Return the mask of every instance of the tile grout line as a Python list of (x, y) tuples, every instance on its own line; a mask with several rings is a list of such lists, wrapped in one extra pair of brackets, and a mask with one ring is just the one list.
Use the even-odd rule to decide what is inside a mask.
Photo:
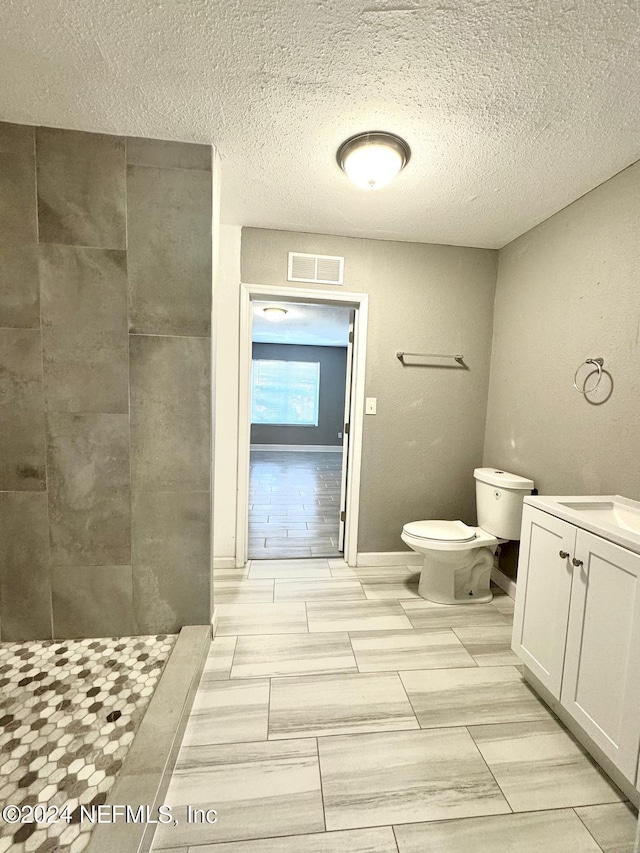
[[(138, 626), (137, 609), (139, 590), (136, 590), (136, 571), (134, 561), (134, 465), (132, 447), (132, 435), (135, 431), (132, 427), (132, 380), (131, 357), (131, 327), (132, 299), (130, 273), (129, 242), (129, 210), (127, 160), (127, 140), (125, 136), (124, 145), (124, 211), (126, 284), (127, 288), (126, 299), (127, 355), (127, 400), (128, 408), (127, 412), (129, 471), (129, 522), (131, 577), (131, 598), (132, 616), (134, 627)], [(210, 596), (214, 580), (210, 579)]]
[[(421, 823), (431, 824), (444, 823), (451, 824), (464, 823), (483, 820), (491, 818), (507, 820), (512, 817), (529, 816), (537, 817), (546, 812), (563, 812), (567, 813), (574, 812), (579, 808), (596, 808), (606, 805), (615, 805), (618, 803), (603, 803), (584, 806), (553, 806), (543, 809), (529, 809), (525, 810), (499, 814), (492, 813), (477, 815), (468, 815), (461, 817), (440, 819), (425, 821), (407, 821), (384, 825), (391, 826), (395, 833), (395, 829), (404, 826), (411, 827)], [(606, 853), (597, 841), (596, 842), (598, 849)], [(555, 849), (552, 853), (556, 853)]]
[[(498, 814), (470, 815), (457, 818), (447, 818), (428, 821), (408, 821), (384, 824), (368, 824), (363, 826), (351, 827), (321, 832), (306, 832), (293, 834), (289, 833), (251, 838), (241, 838), (228, 841), (222, 843), (243, 844), (255, 843), (262, 841), (275, 841), (281, 839), (303, 840), (313, 835), (330, 836), (340, 833), (361, 832), (389, 828), (391, 829), (396, 840), (395, 829), (403, 826), (412, 827), (424, 823), (434, 825), (440, 823), (452, 824), (463, 823), (491, 818), (507, 818), (524, 815), (539, 816), (543, 811), (562, 812), (570, 812), (583, 806), (576, 807), (559, 807), (540, 810), (532, 810), (519, 812)], [(177, 853), (190, 853), (196, 853), (212, 846), (207, 841), (202, 844), (190, 844), (184, 847), (175, 848)], [(173, 853), (174, 847), (169, 848), (154, 848), (154, 853)], [(396, 841), (396, 850), (400, 849)], [(596, 841), (598, 848), (602, 849)]]
[[(476, 658), (469, 650), (459, 636), (453, 627), (448, 630), (451, 630), (456, 638), (461, 644), (465, 650), (473, 660), (476, 668), (480, 668), (480, 665), (476, 659)], [(468, 627), (473, 627), (472, 625)]]
[(347, 635), (349, 639), (349, 642), (353, 656), (355, 661), (357, 671), (359, 674), (363, 672), (361, 671), (359, 665), (358, 660), (353, 644), (351, 634), (353, 632), (347, 631)]
[[(369, 825), (332, 830), (305, 832), (293, 834), (289, 833), (247, 838), (241, 838), (220, 842), (216, 842), (212, 845), (208, 842), (169, 848), (165, 847), (159, 848), (153, 847), (152, 853), (198, 853), (205, 850), (210, 853), (212, 847), (215, 852), (215, 844), (221, 844), (248, 845), (254, 843), (266, 841), (270, 842), (289, 839), (297, 841), (307, 839), (313, 836), (331, 836), (340, 833), (357, 833), (372, 830), (379, 830), (387, 828), (393, 829), (393, 824), (369, 824)], [(367, 848), (367, 853), (372, 849)], [(378, 853), (378, 848), (373, 852)]]
[(319, 741), (318, 737), (315, 737), (318, 766), (319, 777), (320, 783), (320, 792), (322, 803), (323, 816), (324, 828), (324, 832), (327, 832), (326, 809), (325, 805), (324, 788), (320, 757), (319, 750)]
[(593, 834), (577, 812), (577, 808), (584, 808), (580, 806), (575, 806), (570, 809), (576, 816), (582, 825), (589, 834), (595, 843), (598, 848), (604, 853), (605, 853), (604, 849), (599, 843)]
[(148, 337), (171, 338), (188, 339), (211, 340), (210, 336), (204, 335), (190, 335), (168, 334), (161, 334), (150, 332), (133, 332), (129, 331), (128, 333), (130, 337)]
[(35, 243), (38, 271), (37, 277), (38, 285), (38, 322), (37, 331), (39, 335), (40, 372), (42, 383), (41, 398), (42, 402), (41, 419), (43, 434), (43, 441), (44, 473), (45, 479), (43, 492), (45, 496), (47, 541), (46, 545), (47, 565), (47, 574), (49, 581), (49, 619), (51, 631), (51, 638), (55, 640), (55, 627), (53, 597), (53, 565), (51, 543), (51, 513), (49, 504), (50, 494), (49, 449), (47, 415), (47, 402), (45, 386), (44, 353), (44, 340), (42, 320), (42, 285), (40, 267), (40, 233), (39, 210), (38, 181), (37, 126), (33, 126), (33, 153), (35, 208)]
[(8, 326), (0, 326), (0, 331), (30, 332), (40, 332), (40, 325), (37, 326), (28, 327)]
[[(229, 670), (228, 676), (226, 680), (232, 680), (232, 674), (238, 642), (239, 638), (237, 634), (235, 637), (231, 659), (231, 664)], [(224, 680), (226, 679), (221, 679)]]
[(267, 707), (267, 726), (266, 741), (269, 742), (270, 738), (270, 725), (271, 711), (272, 689), (272, 684), (273, 680), (272, 677), (269, 677), (269, 693)]
[[(201, 172), (207, 174), (212, 174), (212, 170), (207, 168), (169, 165), (160, 165), (156, 163), (148, 162), (137, 162), (129, 161), (128, 157), (124, 166), (148, 169), (165, 170), (174, 170), (184, 172)], [(130, 140), (135, 139), (150, 139), (147, 137), (136, 137), (124, 136), (125, 147)], [(175, 142), (175, 144), (182, 145), (199, 145), (202, 143), (197, 143)], [(154, 140), (152, 141), (166, 141), (164, 140)], [(165, 140), (171, 142), (175, 140)]]
[(412, 710), (413, 714), (418, 726), (418, 730), (428, 730), (424, 729), (419, 719), (416, 711), (407, 689), (401, 676), (400, 670), (396, 670), (395, 672), (404, 692), (408, 702)]
[[(409, 728), (405, 727), (396, 729), (380, 728), (341, 732), (315, 733), (296, 730), (292, 736), (284, 736), (272, 739), (280, 741), (296, 740), (310, 738), (324, 739), (334, 737), (348, 737), (359, 735), (392, 734), (398, 732), (436, 732), (446, 730), (458, 730), (467, 729), (471, 726), (480, 727), (499, 725), (516, 725), (520, 723), (484, 723), (450, 724), (439, 726), (421, 726), (416, 716), (419, 728)], [(327, 676), (339, 676), (352, 677), (362, 674), (367, 676), (400, 675), (400, 671), (388, 670), (377, 672), (347, 672), (343, 670), (334, 670), (312, 673), (290, 673), (282, 675), (252, 675), (244, 676), (234, 681), (255, 681), (269, 679), (277, 679), (281, 681), (291, 681), (301, 679), (311, 679)], [(568, 806), (548, 807), (543, 810), (565, 810), (573, 808), (583, 808), (605, 805), (614, 805), (628, 800), (611, 799), (596, 803), (582, 804), (575, 806)], [(522, 723), (528, 724), (538, 722), (537, 720), (523, 720)], [(252, 741), (234, 741), (234, 743), (249, 743)], [(409, 704), (413, 707), (409, 698)], [(486, 761), (482, 755), (485, 765)]]
[(76, 243), (68, 243), (56, 241), (40, 240), (38, 234), (38, 245), (45, 246), (58, 246), (73, 249), (94, 250), (108, 252), (121, 252), (126, 254), (127, 250), (126, 246), (122, 247), (109, 246), (91, 245)]
[(484, 755), (480, 749), (472, 734), (468, 725), (464, 726), (475, 747), (483, 762), (487, 768), (496, 785), (512, 814), (516, 813), (512, 807), (505, 793), (499, 783)]

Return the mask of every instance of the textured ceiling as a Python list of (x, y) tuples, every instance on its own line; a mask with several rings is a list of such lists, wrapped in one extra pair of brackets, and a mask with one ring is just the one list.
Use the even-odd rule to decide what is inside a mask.
[[(640, 157), (639, 0), (271, 0), (45, 0), (4, 0), (0, 5), (0, 120), (214, 143), (223, 157), (223, 220), (227, 223), (397, 239), (499, 247)], [(414, 152), (410, 164), (390, 188), (367, 195), (351, 186), (335, 164), (335, 152), (342, 139), (366, 129), (389, 129), (405, 137)]]
[[(252, 340), (257, 343), (279, 343), (324, 346), (347, 346), (348, 338), (350, 309), (346, 307), (327, 305), (316, 305), (304, 303), (270, 302), (253, 301), (253, 319)], [(281, 322), (268, 321), (263, 313), (264, 307), (276, 305), (285, 308), (288, 313)]]

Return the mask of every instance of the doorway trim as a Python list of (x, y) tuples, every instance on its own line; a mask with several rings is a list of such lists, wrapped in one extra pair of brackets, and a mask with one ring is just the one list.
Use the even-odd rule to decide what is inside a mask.
[(344, 558), (348, 565), (356, 566), (359, 518), (362, 442), (364, 419), (366, 354), (369, 294), (350, 292), (335, 292), (283, 286), (259, 285), (240, 283), (240, 305), (238, 435), (238, 475), (236, 517), (236, 567), (244, 567), (248, 558), (248, 546), (251, 404), (252, 320), (252, 302), (259, 299), (317, 304), (332, 304), (353, 308), (355, 312), (352, 394), (350, 409), (350, 437), (348, 456)]

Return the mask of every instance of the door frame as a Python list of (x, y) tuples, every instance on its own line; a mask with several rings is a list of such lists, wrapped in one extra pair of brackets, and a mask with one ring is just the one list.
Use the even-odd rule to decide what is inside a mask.
[(248, 559), (249, 491), (250, 460), (251, 404), (252, 319), (252, 301), (265, 300), (338, 305), (353, 308), (355, 312), (352, 388), (346, 493), (346, 516), (344, 558), (348, 565), (356, 566), (359, 518), (362, 442), (364, 419), (366, 355), (368, 312), (368, 294), (349, 292), (334, 292), (293, 287), (241, 283), (240, 292), (239, 391), (238, 408), (238, 476), (236, 514), (236, 567), (243, 567)]
[(343, 409), (344, 413), (343, 449), (341, 466), (340, 511), (339, 517), (338, 550), (344, 554), (346, 530), (346, 513), (347, 483), (349, 464), (349, 459), (351, 411), (351, 399), (352, 395), (355, 331), (355, 323), (356, 311), (349, 308), (349, 327), (346, 366), (345, 396)]

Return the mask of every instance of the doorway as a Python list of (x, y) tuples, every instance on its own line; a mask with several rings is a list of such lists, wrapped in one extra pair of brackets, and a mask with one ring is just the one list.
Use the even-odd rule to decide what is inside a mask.
[(236, 565), (244, 565), (247, 559), (343, 558), (353, 566), (356, 560), (367, 306), (367, 295), (243, 285), (241, 313), (239, 487), (238, 491)]

